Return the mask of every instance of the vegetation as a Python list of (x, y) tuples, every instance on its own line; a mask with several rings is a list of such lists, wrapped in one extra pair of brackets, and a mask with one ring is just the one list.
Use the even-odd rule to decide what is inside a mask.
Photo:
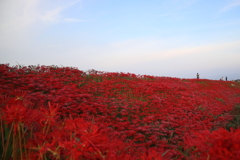
[(12, 67), (1, 63), (0, 68), (0, 136), (1, 140), (0, 149), (0, 159), (26, 160), (115, 160), (189, 159), (208, 159), (212, 160), (231, 159), (240, 159), (240, 87), (239, 83), (227, 81), (218, 81), (203, 79), (184, 79), (165, 77), (158, 77), (125, 73), (111, 73), (92, 70), (84, 72), (72, 67), (44, 66), (16, 66)]

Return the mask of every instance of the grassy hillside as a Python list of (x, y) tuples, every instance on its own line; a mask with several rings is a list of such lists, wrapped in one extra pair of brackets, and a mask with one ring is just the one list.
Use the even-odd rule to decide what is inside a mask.
[(7, 65), (0, 65), (0, 109), (1, 127), (0, 133), (2, 141), (0, 145), (0, 156), (4, 159), (79, 159), (83, 160), (96, 159), (127, 159), (140, 159), (144, 160), (151, 159), (222, 159), (226, 158), (239, 159), (240, 139), (240, 83), (228, 81), (218, 81), (203, 79), (184, 79), (165, 77), (158, 77), (125, 73), (108, 73), (92, 70), (84, 72), (72, 67), (42, 66), (19, 66), (11, 67)]

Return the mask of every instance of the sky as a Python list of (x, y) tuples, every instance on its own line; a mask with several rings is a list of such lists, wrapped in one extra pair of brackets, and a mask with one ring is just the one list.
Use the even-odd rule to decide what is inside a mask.
[(21, 65), (55, 65), (69, 67), (76, 67), (80, 70), (86, 71), (92, 69), (108, 72), (120, 72), (146, 75), (185, 78), (196, 78), (196, 74), (200, 73), (200, 78), (217, 80), (227, 76), (229, 80), (240, 79), (240, 0), (148, 0), (37, 0), (0, 0), (0, 64)]

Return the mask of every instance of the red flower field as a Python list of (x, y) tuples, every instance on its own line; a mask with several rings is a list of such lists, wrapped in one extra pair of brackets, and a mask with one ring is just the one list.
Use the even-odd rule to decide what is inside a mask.
[(111, 73), (92, 70), (84, 72), (72, 67), (42, 66), (19, 66), (11, 67), (1, 63), (0, 68), (0, 136), (1, 140), (0, 149), (0, 159), (25, 160), (149, 160), (185, 159), (196, 160), (200, 159), (209, 160), (240, 160), (240, 83), (228, 81), (219, 81), (203, 79), (184, 79), (165, 77), (158, 77), (125, 73)]

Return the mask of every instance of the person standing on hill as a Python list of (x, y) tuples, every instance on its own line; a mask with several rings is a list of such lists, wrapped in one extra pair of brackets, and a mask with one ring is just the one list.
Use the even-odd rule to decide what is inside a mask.
[(197, 79), (199, 79), (199, 73), (197, 73)]
[(227, 75), (226, 77), (226, 82), (227, 80)]

